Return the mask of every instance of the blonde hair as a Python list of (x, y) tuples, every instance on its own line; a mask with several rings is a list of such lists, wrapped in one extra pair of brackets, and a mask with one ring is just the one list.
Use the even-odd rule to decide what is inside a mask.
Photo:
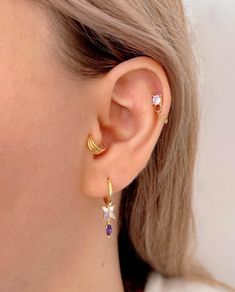
[(152, 268), (167, 277), (182, 277), (219, 284), (192, 256), (195, 228), (192, 207), (192, 196), (193, 174), (197, 144), (198, 126), (197, 97), (198, 97), (197, 66), (192, 47), (189, 30), (181, 0), (121, 0), (117, 1), (107, 0), (40, 0), (47, 7), (50, 15), (49, 19), (57, 33), (55, 34), (60, 47), (56, 52), (58, 59), (68, 70), (85, 78), (96, 78), (105, 74), (118, 64), (124, 61), (141, 55), (148, 56), (161, 63), (164, 68), (168, 78), (172, 95), (172, 102), (168, 125), (164, 128), (146, 167), (123, 192), (120, 208), (120, 233), (119, 237), (120, 251), (120, 258), (124, 280), (132, 277), (122, 263), (123, 250), (127, 249), (142, 269)]

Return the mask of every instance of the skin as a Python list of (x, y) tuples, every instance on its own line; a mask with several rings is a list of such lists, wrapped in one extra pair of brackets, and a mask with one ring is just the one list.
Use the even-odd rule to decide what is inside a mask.
[[(121, 63), (102, 78), (86, 81), (78, 76), (71, 76), (54, 57), (55, 38), (43, 10), (30, 1), (1, 0), (0, 9), (0, 167), (0, 291), (10, 292), (65, 291), (123, 291), (118, 255), (117, 237), (118, 233), (117, 220), (112, 221), (113, 233), (109, 239), (104, 232), (105, 222), (102, 215), (103, 196), (107, 191), (106, 177), (110, 177), (113, 184), (116, 217), (118, 217), (118, 206), (122, 189), (126, 187), (145, 166), (158, 139), (164, 124), (156, 115), (151, 104), (151, 96), (155, 93), (162, 93), (164, 97), (163, 116), (167, 116), (170, 106), (170, 91), (167, 79), (161, 65), (147, 57), (140, 57)], [(99, 157), (94, 158), (86, 146), (86, 138), (91, 133), (97, 144), (102, 142), (108, 150)]]

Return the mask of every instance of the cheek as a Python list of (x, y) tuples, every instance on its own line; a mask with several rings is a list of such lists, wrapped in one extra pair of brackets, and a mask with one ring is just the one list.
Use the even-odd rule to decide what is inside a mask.
[[(52, 56), (47, 52), (44, 40), (48, 45), (47, 33), (42, 32), (42, 17), (37, 18), (29, 12), (22, 15), (22, 23), (19, 14), (23, 9), (23, 3), (16, 3), (22, 1), (13, 1), (15, 5), (19, 4), (18, 9), (9, 12), (9, 19), (4, 19), (1, 4), (0, 15), (0, 23), (4, 23), (0, 28), (0, 169), (0, 256), (1, 260), (0, 271), (0, 278), (15, 270), (16, 261), (18, 257), (19, 271), (23, 263), (27, 264), (27, 255), (37, 247), (35, 267), (40, 260), (50, 255), (42, 256), (37, 251), (39, 243), (47, 245), (47, 236), (54, 234), (55, 242), (51, 246), (59, 245), (61, 234), (69, 232), (68, 226), (72, 226), (72, 222), (78, 222), (72, 218), (77, 215), (77, 204), (79, 188), (80, 166), (81, 156), (85, 148), (85, 140), (87, 132), (85, 107), (81, 101), (85, 99), (83, 83), (67, 78), (67, 74), (54, 64)], [(4, 26), (13, 24), (15, 19), (17, 22), (14, 28)], [(37, 27), (34, 31), (32, 23)]]
[(59, 190), (64, 191), (65, 186), (76, 185), (70, 181), (78, 177), (78, 167), (80, 159), (79, 155), (84, 147), (83, 137), (86, 130), (84, 120), (83, 105), (81, 101), (84, 97), (84, 83), (77, 80), (71, 80), (54, 59), (51, 49), (54, 48), (53, 37), (45, 17), (37, 9), (33, 9), (27, 2), (18, 5), (17, 1), (13, 1), (11, 9), (6, 5), (0, 8), (0, 24), (4, 23), (6, 27), (0, 25), (0, 148), (0, 214), (12, 206), (24, 196), (35, 193), (55, 193)]
[(59, 192), (67, 190), (71, 185), (75, 187), (76, 181), (79, 176), (79, 171), (78, 167), (80, 159), (79, 155), (81, 147), (83, 149), (81, 126), (81, 106), (75, 99), (69, 98), (66, 91), (61, 90), (53, 95), (53, 91), (54, 85), (50, 88), (50, 82), (34, 79), (33, 81), (21, 76), (21, 80), (1, 77), (3, 81), (0, 90), (0, 189), (0, 213), (11, 209), (24, 198), (28, 196), (43, 193), (50, 193), (50, 197)]
[[(71, 224), (76, 221), (69, 218), (76, 217), (79, 186), (80, 168), (80, 158), (84, 145), (82, 137), (84, 125), (80, 127), (82, 115), (81, 106), (75, 99), (71, 99), (61, 90), (53, 96), (48, 84), (42, 87), (36, 82), (32, 83), (24, 82), (12, 85), (8, 79), (8, 85), (1, 89), (6, 94), (0, 95), (0, 225), (1, 237), (0, 242), (2, 258), (2, 264), (0, 268), (5, 267), (3, 263), (15, 262), (14, 254), (28, 255), (28, 250), (33, 250), (36, 239), (45, 237), (49, 234), (55, 234), (56, 245), (59, 241), (60, 229), (64, 228), (66, 220)], [(65, 217), (65, 210), (69, 210), (69, 215)], [(62, 230), (65, 235), (67, 230)]]
[(51, 184), (57, 187), (59, 178), (65, 173), (70, 172), (79, 157), (78, 153), (81, 146), (79, 139), (82, 135), (80, 131), (81, 115), (79, 100), (78, 83), (68, 80), (65, 73), (56, 66), (51, 54), (48, 49), (52, 38), (44, 17), (35, 9), (35, 16), (31, 7), (24, 2), (17, 7), (17, 2), (9, 9), (8, 5), (3, 6), (3, 12), (0, 8), (0, 23), (4, 23), (4, 30), (0, 24), (0, 147), (0, 212), (6, 210), (20, 197), (36, 190), (43, 190), (51, 188)]
[[(77, 222), (77, 210), (79, 189), (80, 163), (82, 153), (85, 148), (86, 126), (83, 99), (85, 95), (77, 81), (73, 82), (65, 77), (60, 71), (48, 68), (45, 61), (31, 64), (25, 61), (21, 68), (17, 67), (17, 72), (13, 65), (17, 60), (11, 62), (9, 58), (5, 63), (8, 68), (4, 73), (0, 71), (0, 235), (0, 250), (1, 258), (0, 275), (8, 274), (6, 266), (11, 267), (10, 263), (15, 264), (15, 257), (21, 259), (20, 264), (27, 261), (28, 250), (34, 252), (38, 242), (46, 245), (46, 238), (53, 233), (55, 246), (59, 244), (61, 235), (69, 232), (68, 226), (72, 226), (73, 222)], [(35, 260), (36, 264), (44, 257), (39, 255)], [(0, 56), (0, 63), (4, 68), (3, 60)], [(40, 68), (40, 63), (46, 64)]]

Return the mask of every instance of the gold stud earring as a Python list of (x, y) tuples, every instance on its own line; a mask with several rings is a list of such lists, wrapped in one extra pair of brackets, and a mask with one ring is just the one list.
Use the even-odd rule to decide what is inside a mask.
[(155, 111), (160, 119), (166, 124), (168, 123), (168, 117), (166, 118), (162, 117), (161, 113), (162, 111), (163, 106), (162, 103), (162, 95), (159, 95), (157, 94), (152, 96), (152, 103), (154, 107), (154, 111)]
[(103, 212), (103, 216), (107, 221), (107, 223), (105, 229), (107, 235), (109, 238), (112, 232), (112, 226), (110, 222), (111, 219), (116, 219), (115, 215), (114, 214), (114, 208), (115, 206), (112, 201), (112, 193), (113, 193), (111, 180), (108, 177), (107, 179), (108, 188), (108, 192), (107, 196), (104, 196), (104, 200), (105, 206), (102, 206)]
[(95, 155), (99, 155), (105, 151), (106, 149), (101, 145), (97, 145), (94, 141), (91, 135), (89, 135), (87, 139), (87, 145), (90, 151)]

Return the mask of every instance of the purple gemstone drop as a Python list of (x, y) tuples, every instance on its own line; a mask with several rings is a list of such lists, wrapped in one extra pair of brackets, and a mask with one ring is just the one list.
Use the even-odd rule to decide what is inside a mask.
[(107, 224), (106, 227), (106, 232), (107, 236), (110, 236), (112, 232), (112, 226), (109, 224)]

